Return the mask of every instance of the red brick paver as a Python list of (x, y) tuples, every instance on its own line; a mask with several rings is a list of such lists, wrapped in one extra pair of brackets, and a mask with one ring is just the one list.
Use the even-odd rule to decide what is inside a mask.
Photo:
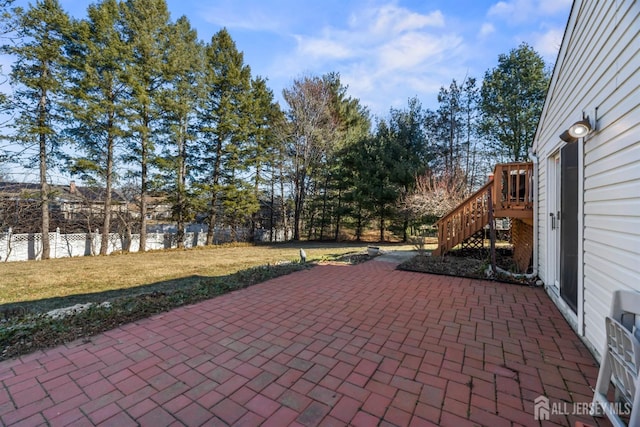
[[(474, 280), (396, 271), (393, 263), (374, 261), (355, 266), (323, 265), (115, 329), (92, 338), (90, 343), (77, 342), (0, 363), (0, 424), (5, 425), (214, 425), (315, 426), (319, 425), (472, 426), (539, 426), (533, 415), (533, 400), (544, 393), (553, 403), (589, 402), (598, 371), (594, 360), (541, 289)], [(609, 425), (604, 421), (582, 416), (552, 414), (549, 425), (572, 425), (578, 419), (593, 425)]]

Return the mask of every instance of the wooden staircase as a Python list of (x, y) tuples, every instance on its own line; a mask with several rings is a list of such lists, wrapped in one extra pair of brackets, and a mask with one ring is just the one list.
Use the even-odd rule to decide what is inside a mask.
[(532, 188), (533, 164), (525, 162), (510, 163), (497, 164), (492, 178), (482, 187), (466, 199), (448, 214), (437, 222), (438, 230), (438, 246), (433, 255), (442, 255), (473, 236), (489, 223), (490, 214), (495, 218), (507, 217), (532, 221), (533, 215), (533, 197)]

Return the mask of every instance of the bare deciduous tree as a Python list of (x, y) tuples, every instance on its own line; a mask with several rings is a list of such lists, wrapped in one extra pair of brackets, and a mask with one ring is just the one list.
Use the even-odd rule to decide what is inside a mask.
[(326, 150), (326, 131), (331, 122), (330, 108), (332, 99), (331, 89), (326, 75), (324, 78), (316, 77), (306, 77), (295, 80), (292, 87), (283, 91), (283, 95), (289, 106), (288, 117), (292, 126), (291, 145), (290, 152), (293, 160), (294, 208), (294, 240), (299, 240), (303, 210), (314, 168), (319, 166)]
[(405, 195), (401, 203), (404, 210), (408, 213), (410, 218), (424, 222), (429, 222), (442, 217), (456, 207), (468, 195), (464, 172), (458, 170), (458, 173), (444, 173), (441, 175), (434, 175), (430, 172), (417, 177), (415, 183), (415, 188), (410, 192)]

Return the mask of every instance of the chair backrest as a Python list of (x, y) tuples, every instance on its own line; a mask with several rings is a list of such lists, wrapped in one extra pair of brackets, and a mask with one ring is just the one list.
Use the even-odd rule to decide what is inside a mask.
[(617, 408), (614, 403), (608, 401), (608, 392), (611, 381), (616, 389), (616, 394), (623, 398), (631, 409), (628, 422), (628, 427), (640, 427), (640, 373), (638, 368), (640, 364), (640, 334), (637, 326), (640, 321), (640, 293), (628, 290), (614, 290), (609, 316), (606, 319), (607, 341), (604, 347), (603, 356), (594, 393), (593, 405), (591, 409), (592, 415), (601, 414), (606, 415), (615, 427), (624, 427), (624, 423), (615, 409)]
[(640, 339), (640, 331), (638, 331), (638, 325), (640, 318), (640, 292), (636, 292), (628, 290), (615, 290), (613, 295), (610, 312), (610, 317), (621, 323), (630, 331), (635, 332), (636, 338)]

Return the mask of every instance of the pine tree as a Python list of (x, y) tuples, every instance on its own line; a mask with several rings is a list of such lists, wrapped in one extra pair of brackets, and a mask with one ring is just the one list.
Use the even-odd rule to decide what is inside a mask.
[(131, 117), (130, 128), (133, 134), (129, 140), (129, 160), (139, 165), (140, 197), (139, 201), (140, 219), (140, 251), (146, 251), (148, 198), (149, 196), (150, 172), (155, 158), (157, 141), (159, 134), (161, 114), (158, 97), (161, 89), (166, 83), (167, 56), (170, 51), (169, 40), (169, 14), (165, 0), (127, 0), (123, 8), (123, 28), (126, 42), (130, 49), (131, 59), (125, 70), (130, 97), (128, 107)]
[(357, 220), (356, 231), (356, 236), (360, 237), (366, 223), (369, 218), (378, 220), (379, 240), (384, 242), (387, 225), (387, 220), (393, 217), (393, 206), (398, 197), (399, 188), (392, 180), (393, 171), (398, 160), (394, 157), (395, 143), (387, 122), (379, 121), (377, 125), (376, 132), (372, 137), (362, 139), (356, 144), (349, 148), (347, 158), (347, 164), (351, 166), (353, 172), (354, 186), (347, 198), (355, 205), (353, 214)]
[(215, 229), (219, 219), (219, 213), (224, 212), (223, 197), (226, 191), (234, 188), (237, 173), (245, 167), (243, 156), (249, 132), (247, 128), (249, 103), (248, 99), (250, 91), (250, 68), (244, 64), (243, 54), (237, 50), (235, 43), (226, 29), (222, 29), (212, 37), (210, 44), (205, 48), (205, 60), (204, 93), (199, 116), (202, 153), (199, 172), (206, 182), (205, 186), (210, 202), (208, 217), (209, 225), (206, 241), (207, 246), (213, 244)]
[[(424, 132), (424, 114), (420, 103), (415, 97), (408, 101), (408, 108), (403, 110), (392, 109), (388, 131), (386, 135), (388, 147), (391, 151), (391, 156), (395, 160), (392, 166), (390, 180), (397, 186), (401, 193), (399, 196), (409, 193), (417, 176), (425, 172), (427, 168), (426, 153), (426, 140)], [(404, 215), (401, 229), (404, 243), (408, 240), (408, 230), (409, 220), (408, 216)]]
[(197, 194), (190, 184), (191, 169), (195, 166), (198, 156), (197, 138), (195, 121), (198, 104), (202, 96), (203, 52), (203, 47), (197, 38), (197, 34), (186, 17), (181, 17), (170, 29), (170, 50), (167, 57), (166, 77), (168, 85), (160, 90), (160, 105), (164, 113), (164, 131), (166, 135), (163, 154), (158, 158), (159, 172), (158, 186), (169, 194), (169, 200), (172, 204), (172, 216), (177, 224), (177, 247), (184, 247), (184, 233), (186, 224), (194, 219), (197, 205)]
[(80, 175), (87, 184), (105, 188), (103, 208), (102, 236), (100, 254), (105, 256), (108, 252), (109, 234), (111, 227), (112, 193), (117, 177), (117, 147), (121, 145), (126, 132), (127, 115), (126, 104), (128, 97), (125, 81), (125, 69), (130, 60), (129, 53), (120, 27), (121, 13), (117, 0), (105, 0), (88, 8), (88, 19), (76, 25), (75, 38), (69, 64), (71, 78), (66, 105), (73, 115), (73, 121), (68, 130), (82, 155), (75, 157), (70, 171)]
[(41, 0), (17, 17), (17, 35), (20, 41), (17, 45), (4, 45), (3, 51), (16, 56), (10, 77), (15, 89), (12, 107), (17, 116), (13, 125), (15, 140), (27, 146), (38, 146), (34, 161), (39, 165), (42, 247), (42, 259), (50, 258), (49, 227), (50, 218), (49, 205), (51, 195), (47, 177), (49, 165), (61, 154), (60, 147), (61, 141), (56, 127), (61, 119), (61, 96), (66, 78), (64, 73), (65, 55), (64, 49), (70, 29), (70, 21), (68, 16), (63, 10), (57, 0)]
[[(250, 106), (250, 118), (248, 143), (249, 143), (248, 163), (253, 172), (253, 197), (259, 201), (262, 186), (268, 182), (266, 177), (268, 170), (274, 170), (279, 148), (282, 142), (279, 137), (278, 130), (285, 119), (278, 103), (274, 101), (273, 93), (267, 86), (265, 79), (259, 77), (251, 81)], [(251, 238), (255, 237), (257, 218), (253, 215), (251, 227)], [(273, 209), (274, 189), (272, 185), (271, 194), (272, 198), (271, 209)], [(271, 181), (274, 186), (276, 183)]]
[(482, 113), (479, 129), (497, 155), (509, 161), (523, 161), (527, 156), (527, 152), (532, 143), (543, 106), (549, 81), (549, 76), (542, 58), (532, 47), (523, 42), (519, 47), (499, 56), (497, 67), (485, 73), (481, 91), (480, 106)]
[[(11, 33), (15, 32), (16, 22), (16, 16), (22, 11), (12, 9), (11, 7), (15, 0), (0, 0), (0, 36), (5, 37), (11, 37)], [(7, 94), (0, 92), (0, 112), (5, 112), (9, 107)], [(0, 84), (6, 83), (7, 79), (6, 79), (1, 66), (0, 67)], [(0, 165), (9, 158), (7, 155), (0, 151)], [(0, 125), (4, 125), (7, 123), (0, 123)]]
[(0, 34), (6, 35), (14, 30), (15, 28), (14, 18), (17, 11), (11, 10), (10, 6), (11, 7), (15, 0), (0, 0)]
[(328, 201), (333, 204), (332, 210), (335, 224), (334, 233), (334, 240), (338, 240), (340, 235), (342, 222), (344, 218), (350, 211), (348, 204), (348, 192), (354, 187), (353, 172), (345, 162), (344, 154), (360, 142), (371, 138), (371, 122), (368, 110), (360, 104), (359, 99), (347, 98), (343, 90), (336, 99), (337, 103), (336, 108), (338, 120), (338, 127), (340, 134), (340, 142), (333, 155), (328, 165), (331, 175), (332, 185), (334, 191)]

